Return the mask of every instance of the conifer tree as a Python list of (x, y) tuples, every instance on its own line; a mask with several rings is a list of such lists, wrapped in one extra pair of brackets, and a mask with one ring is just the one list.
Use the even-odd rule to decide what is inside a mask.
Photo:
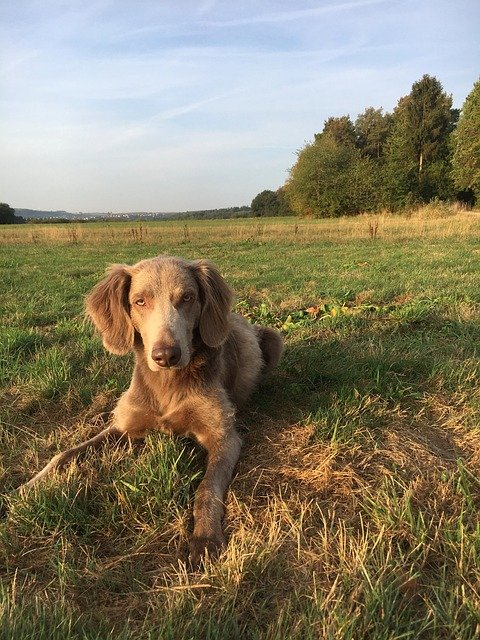
[(378, 161), (383, 158), (385, 143), (390, 133), (393, 119), (392, 115), (388, 113), (383, 114), (383, 108), (375, 109), (369, 106), (363, 113), (358, 116), (355, 122), (356, 145), (361, 150), (362, 154)]
[(384, 178), (389, 204), (396, 206), (403, 206), (412, 202), (425, 202), (434, 197), (446, 198), (452, 195), (452, 183), (450, 177), (450, 160), (449, 137), (456, 119), (456, 111), (452, 109), (452, 98), (445, 93), (440, 82), (435, 78), (425, 74), (422, 79), (413, 84), (410, 94), (400, 99), (394, 113), (394, 120), (392, 132), (386, 144), (386, 164)]
[(454, 182), (457, 188), (463, 191), (471, 191), (474, 199), (478, 202), (480, 198), (480, 79), (478, 79), (463, 105), (460, 118), (456, 129), (453, 135), (453, 143), (454, 149), (452, 161)]

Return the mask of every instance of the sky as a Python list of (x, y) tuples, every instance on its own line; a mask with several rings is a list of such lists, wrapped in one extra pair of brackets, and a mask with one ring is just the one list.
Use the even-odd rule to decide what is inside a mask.
[(480, 2), (476, 0), (298, 0), (3, 0), (0, 4), (0, 200), (13, 207), (77, 212), (180, 211), (247, 205), (263, 189), (276, 189), (286, 181), (298, 151), (321, 130), (327, 117), (349, 114), (353, 120), (369, 106), (390, 111), (425, 73), (436, 77), (459, 108), (480, 75)]

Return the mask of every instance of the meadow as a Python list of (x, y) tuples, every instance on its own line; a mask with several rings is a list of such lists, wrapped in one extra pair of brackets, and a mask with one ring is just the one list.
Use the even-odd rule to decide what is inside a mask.
[[(0, 444), (0, 639), (72, 640), (287, 639), (363, 640), (474, 639), (480, 636), (480, 242), (480, 214), (427, 208), (412, 216), (379, 215), (317, 221), (290, 219), (8, 226), (0, 228)], [(21, 497), (14, 491), (56, 453), (98, 432), (130, 378), (131, 358), (108, 355), (83, 316), (83, 298), (112, 262), (132, 262), (162, 253), (212, 259), (235, 289), (239, 314), (282, 330), (287, 348), (280, 368), (265, 381), (238, 420), (245, 446), (228, 496), (225, 526), (230, 544), (220, 559), (191, 574), (185, 564), (194, 490), (202, 474), (202, 454), (193, 443), (152, 433), (142, 445), (94, 451)]]

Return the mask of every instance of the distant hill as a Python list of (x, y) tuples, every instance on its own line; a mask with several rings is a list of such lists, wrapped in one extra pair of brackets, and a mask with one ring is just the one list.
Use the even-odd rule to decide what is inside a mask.
[(15, 215), (20, 216), (28, 220), (41, 220), (46, 222), (63, 221), (75, 221), (79, 222), (84, 221), (107, 220), (144, 220), (181, 219), (205, 219), (247, 217), (251, 216), (251, 209), (247, 206), (235, 207), (207, 210), (179, 212), (127, 212), (123, 213), (99, 212), (80, 212), (74, 213), (62, 210), (52, 211), (37, 210), (16, 208)]

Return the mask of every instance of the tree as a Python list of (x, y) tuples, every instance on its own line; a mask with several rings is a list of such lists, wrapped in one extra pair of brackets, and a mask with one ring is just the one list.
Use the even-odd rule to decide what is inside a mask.
[(475, 82), (472, 90), (467, 97), (463, 105), (460, 118), (456, 129), (453, 135), (453, 143), (452, 172), (455, 185), (460, 190), (473, 193), (473, 199), (477, 201), (480, 197), (480, 79)]
[(299, 151), (297, 161), (290, 171), (290, 175), (285, 188), (290, 205), (294, 212), (302, 216), (325, 217), (353, 214), (374, 209), (378, 206), (376, 175), (374, 164), (371, 159), (362, 157), (358, 149), (351, 143), (341, 144), (337, 137), (328, 131), (315, 136), (315, 141), (307, 145)]
[(8, 204), (4, 203), (0, 203), (0, 224), (15, 224), (18, 220), (15, 215), (15, 210), (11, 208)]
[(281, 210), (281, 201), (279, 200), (278, 193), (270, 190), (264, 190), (253, 199), (251, 205), (251, 210), (254, 216), (259, 217), (273, 216), (284, 215)]
[(445, 93), (440, 82), (434, 77), (424, 75), (421, 80), (413, 84), (410, 94), (400, 99), (394, 113), (392, 132), (386, 143), (385, 156), (386, 164), (384, 177), (390, 204), (394, 206), (403, 206), (413, 201), (428, 201), (434, 197), (448, 198), (452, 192), (452, 183), (450, 177), (450, 160), (449, 137), (454, 126), (457, 112), (452, 109), (452, 98)]
[(393, 120), (392, 114), (384, 113), (382, 108), (376, 109), (370, 107), (357, 117), (355, 123), (356, 145), (361, 151), (363, 155), (378, 161), (383, 157), (385, 144), (388, 137), (391, 131)]
[(356, 139), (356, 134), (354, 125), (349, 116), (334, 117), (330, 117), (325, 121), (323, 130), (321, 134), (315, 134), (315, 140), (319, 139), (322, 135), (330, 135), (338, 144), (345, 145), (355, 145)]
[(278, 203), (278, 216), (289, 216), (294, 215), (294, 212), (290, 206), (287, 196), (286, 191), (284, 186), (283, 186), (276, 190), (276, 194)]
[(278, 206), (275, 192), (270, 190), (264, 190), (254, 197), (251, 204), (251, 210), (254, 216), (259, 217), (277, 215)]

